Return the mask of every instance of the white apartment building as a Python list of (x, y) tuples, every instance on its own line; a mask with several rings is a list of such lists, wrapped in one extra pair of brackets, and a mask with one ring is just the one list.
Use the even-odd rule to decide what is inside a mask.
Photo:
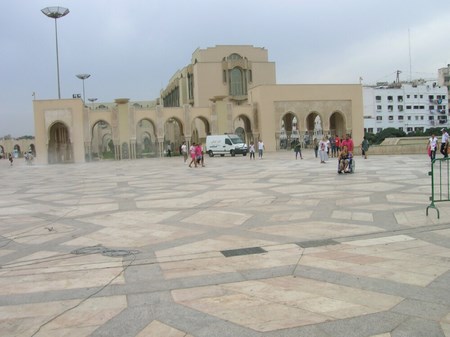
[(380, 133), (383, 129), (394, 127), (407, 133), (415, 131), (423, 131), (430, 128), (449, 126), (448, 90), (446, 86), (439, 85), (437, 81), (416, 80), (416, 81), (405, 83), (401, 82), (389, 84), (387, 83), (380, 83), (376, 86), (364, 86), (363, 91), (364, 113), (364, 131), (370, 133)]
[(438, 69), (438, 81), (439, 85), (444, 86), (446, 86), (450, 91), (450, 64), (448, 64), (447, 67), (442, 68)]

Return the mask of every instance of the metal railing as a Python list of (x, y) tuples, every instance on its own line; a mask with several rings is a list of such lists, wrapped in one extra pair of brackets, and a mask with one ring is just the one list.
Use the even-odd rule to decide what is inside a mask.
[(450, 158), (441, 158), (437, 159), (434, 159), (431, 164), (431, 171), (427, 174), (431, 176), (431, 194), (430, 199), (431, 203), (426, 209), (426, 213), (427, 217), (429, 208), (434, 208), (437, 212), (437, 217), (439, 220), (440, 216), (439, 211), (435, 204), (439, 202), (450, 201), (450, 169), (449, 171), (450, 163), (449, 165)]

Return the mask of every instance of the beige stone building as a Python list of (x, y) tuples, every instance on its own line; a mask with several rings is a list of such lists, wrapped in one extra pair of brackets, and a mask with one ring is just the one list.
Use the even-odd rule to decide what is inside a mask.
[(181, 143), (203, 142), (208, 134), (236, 133), (248, 143), (263, 140), (267, 151), (275, 151), (290, 148), (291, 141), (298, 140), (306, 145), (322, 135), (351, 134), (356, 144), (361, 142), (363, 135), (363, 112), (362, 89), (360, 84), (344, 85), (309, 85), (305, 84), (291, 85), (277, 84), (275, 63), (268, 60), (268, 50), (247, 45), (228, 45), (196, 50), (192, 56), (191, 63), (173, 75), (167, 86), (156, 100), (145, 102), (133, 102), (126, 98), (116, 99), (114, 103), (93, 103), (85, 105), (81, 99), (34, 100), (36, 161), (43, 163), (80, 162), (103, 159), (132, 159), (164, 155), (169, 147), (176, 154)]
[(22, 139), (6, 138), (2, 138), (0, 141), (0, 159), (6, 159), (11, 152), (14, 158), (19, 158), (23, 157), (26, 153), (30, 153), (35, 155), (35, 144), (34, 146), (35, 140), (33, 139)]

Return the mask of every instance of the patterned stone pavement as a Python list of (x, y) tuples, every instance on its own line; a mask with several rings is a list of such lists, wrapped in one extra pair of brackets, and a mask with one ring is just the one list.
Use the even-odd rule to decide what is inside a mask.
[(28, 166), (18, 159), (11, 168), (6, 160), (0, 161), (2, 184), (0, 191), (0, 336), (190, 337), (450, 337), (450, 204), (439, 203), (440, 220), (433, 209), (425, 216), (430, 194), (429, 162), (426, 156), (373, 156), (366, 160), (357, 157), (355, 174), (337, 175), (335, 158), (323, 165), (307, 150), (304, 160), (295, 160), (292, 152), (266, 153), (264, 159), (251, 161), (246, 156), (206, 158), (206, 168), (189, 168), (179, 157), (113, 162), (96, 162), (76, 165)]

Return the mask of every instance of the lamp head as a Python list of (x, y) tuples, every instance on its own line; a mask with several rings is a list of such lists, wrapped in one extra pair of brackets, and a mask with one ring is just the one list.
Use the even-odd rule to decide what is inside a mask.
[(80, 79), (84, 80), (90, 77), (92, 75), (88, 74), (79, 74), (75, 76), (78, 77)]
[(41, 10), (42, 13), (48, 17), (52, 18), (57, 19), (66, 15), (70, 13), (69, 9), (63, 7), (55, 6), (53, 7), (47, 7)]

